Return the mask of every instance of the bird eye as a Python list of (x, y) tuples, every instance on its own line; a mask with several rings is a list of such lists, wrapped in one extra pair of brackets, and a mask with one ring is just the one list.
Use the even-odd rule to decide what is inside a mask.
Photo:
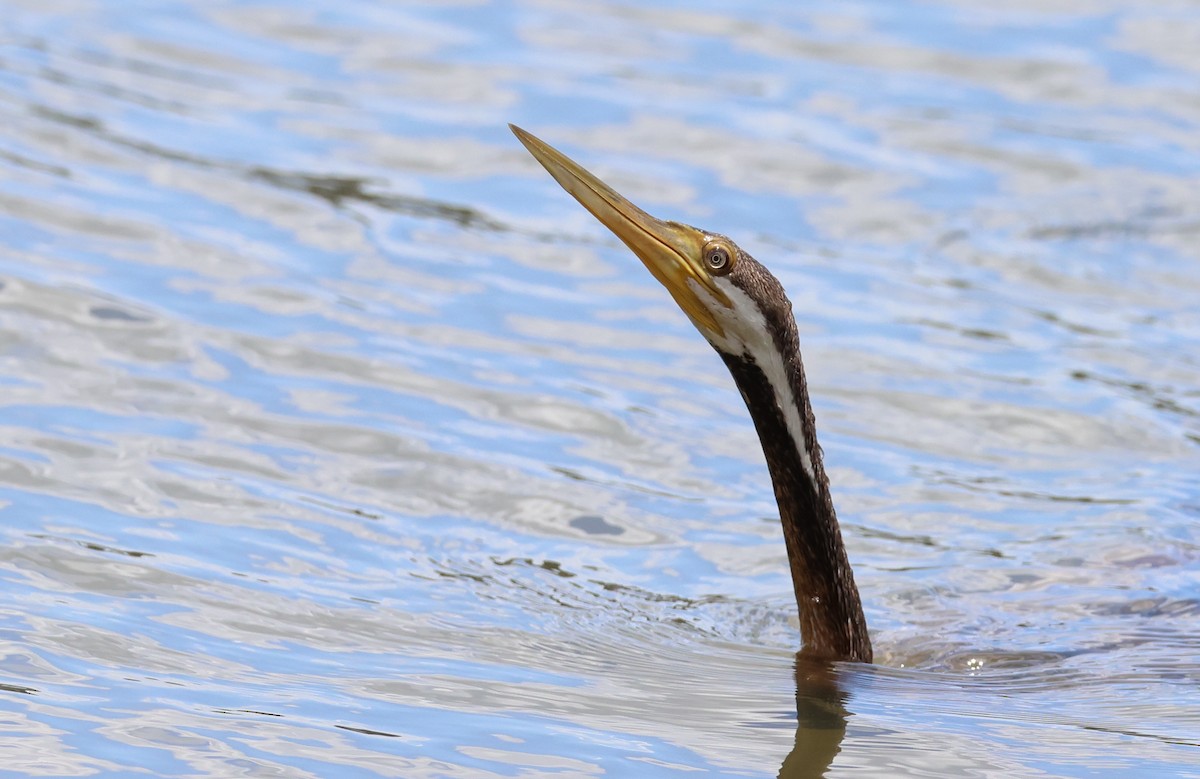
[(732, 261), (732, 256), (729, 248), (722, 243), (714, 242), (706, 246), (705, 255), (705, 260), (710, 270), (716, 273), (721, 274), (727, 273), (731, 269)]

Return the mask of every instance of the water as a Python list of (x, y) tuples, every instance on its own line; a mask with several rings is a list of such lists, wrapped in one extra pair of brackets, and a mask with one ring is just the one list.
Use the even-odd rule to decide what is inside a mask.
[[(371, 3), (9, 1), (0, 15), (0, 312), (5, 410), (0, 466), (3, 765), (10, 775), (525, 777), (727, 775), (852, 776), (1200, 776), (1200, 211), (1200, 5), (1089, 2), (780, 4)], [(558, 188), (506, 130), (512, 120), (563, 149), (652, 212), (727, 232), (779, 274), (795, 303), (827, 463), (876, 646), (877, 666), (794, 670), (798, 637), (774, 504), (751, 426), (723, 366), (639, 263)]]

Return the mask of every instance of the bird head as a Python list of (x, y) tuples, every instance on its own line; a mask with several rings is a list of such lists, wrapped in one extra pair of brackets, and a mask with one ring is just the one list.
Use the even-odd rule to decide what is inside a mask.
[(756, 354), (765, 335), (773, 333), (794, 338), (795, 327), (789, 303), (778, 280), (727, 237), (677, 222), (660, 220), (642, 210), (564, 154), (523, 129), (509, 125), (515, 135), (563, 188), (629, 247), (670, 294), (699, 330), (719, 352), (737, 356)]

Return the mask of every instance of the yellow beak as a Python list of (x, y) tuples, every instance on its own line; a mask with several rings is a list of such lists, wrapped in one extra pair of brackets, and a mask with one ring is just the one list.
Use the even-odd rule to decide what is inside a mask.
[(702, 289), (718, 303), (729, 309), (733, 306), (727, 297), (717, 286), (703, 264), (703, 250), (710, 237), (698, 229), (674, 222), (666, 222), (650, 216), (572, 160), (528, 132), (510, 124), (512, 131), (555, 180), (633, 251), (699, 328), (723, 336), (724, 332), (713, 314), (697, 293), (697, 288)]

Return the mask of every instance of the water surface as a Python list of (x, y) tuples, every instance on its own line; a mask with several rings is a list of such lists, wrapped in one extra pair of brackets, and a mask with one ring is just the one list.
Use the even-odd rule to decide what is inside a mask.
[[(1200, 776), (1200, 210), (1200, 5), (1103, 2), (770, 4), (475, 2), (413, 3), (9, 1), (0, 20), (0, 321), (5, 433), (0, 452), (0, 570), (5, 590), (0, 678), (7, 771), (30, 775), (521, 777), (728, 775), (861, 776)], [(721, 362), (637, 261), (556, 186), (506, 130), (512, 120), (560, 147), (655, 214), (727, 232), (778, 274), (795, 304), (827, 465), (876, 648), (877, 665), (795, 670), (798, 639), (777, 516), (754, 431)]]

